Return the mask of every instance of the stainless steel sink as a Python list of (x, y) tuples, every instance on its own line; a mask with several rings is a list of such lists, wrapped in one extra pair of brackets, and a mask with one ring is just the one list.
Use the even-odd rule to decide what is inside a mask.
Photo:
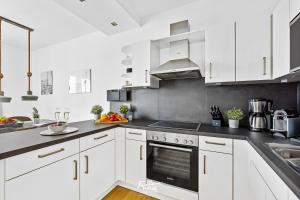
[(288, 144), (274, 143), (267, 143), (267, 145), (273, 152), (275, 154), (285, 161), (290, 165), (299, 173), (300, 173), (300, 146)]

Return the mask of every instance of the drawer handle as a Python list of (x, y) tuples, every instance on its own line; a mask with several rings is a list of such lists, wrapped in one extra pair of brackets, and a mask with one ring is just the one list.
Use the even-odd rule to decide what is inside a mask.
[(60, 149), (49, 153), (38, 155), (38, 158), (43, 158), (56, 154), (64, 151), (66, 149), (62, 148)]
[(94, 140), (98, 140), (104, 138), (108, 136), (106, 133), (105, 135), (94, 138)]
[(140, 160), (143, 160), (143, 145), (140, 145)]
[(89, 173), (89, 160), (88, 156), (83, 156), (85, 157), (86, 165), (86, 169), (84, 173), (87, 174)]
[(142, 135), (142, 133), (130, 132), (128, 132), (129, 134), (134, 135)]
[(266, 75), (266, 59), (268, 58), (264, 57), (263, 58), (263, 75)]
[(225, 143), (221, 143), (213, 142), (205, 141), (206, 144), (210, 144), (214, 145), (225, 146), (227, 144)]
[(206, 155), (204, 155), (203, 160), (203, 173), (205, 176), (206, 172)]
[(73, 180), (77, 180), (78, 178), (78, 164), (77, 160), (72, 161), (74, 162), (74, 167), (75, 171), (74, 169), (75, 174)]

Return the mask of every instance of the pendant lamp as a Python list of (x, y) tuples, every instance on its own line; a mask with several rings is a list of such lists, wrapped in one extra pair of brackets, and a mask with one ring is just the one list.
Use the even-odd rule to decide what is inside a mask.
[(2, 80), (4, 77), (2, 71), (2, 18), (0, 18), (0, 103), (7, 103), (11, 102), (11, 97), (4, 96), (4, 91), (2, 91)]
[(27, 94), (21, 97), (23, 101), (36, 101), (38, 100), (38, 96), (34, 96), (31, 90), (31, 75), (32, 77), (31, 68), (31, 31), (33, 30), (28, 30), (28, 70), (27, 74), (28, 80), (28, 89)]

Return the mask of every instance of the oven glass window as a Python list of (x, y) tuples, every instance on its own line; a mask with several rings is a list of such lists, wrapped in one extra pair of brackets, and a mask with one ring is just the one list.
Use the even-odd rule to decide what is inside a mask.
[(184, 152), (176, 150), (161, 148), (154, 147), (153, 150), (153, 172), (156, 172), (161, 174), (165, 174), (171, 177), (177, 177), (177, 178), (189, 180), (191, 175), (190, 158), (191, 157), (190, 152)]

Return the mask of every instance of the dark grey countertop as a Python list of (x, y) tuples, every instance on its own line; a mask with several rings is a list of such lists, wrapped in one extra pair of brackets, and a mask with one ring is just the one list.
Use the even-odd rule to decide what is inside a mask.
[(155, 128), (147, 126), (157, 121), (145, 120), (138, 120), (124, 124), (117, 125), (115, 124), (107, 124), (103, 125), (95, 124), (93, 120), (78, 122), (69, 124), (69, 126), (78, 127), (79, 131), (68, 135), (56, 136), (41, 136), (39, 133), (47, 128), (39, 128), (6, 133), (0, 134), (0, 159), (11, 157), (17, 155), (49, 146), (75, 139), (120, 126), (128, 128), (133, 128), (149, 130), (191, 134), (216, 137), (230, 138), (234, 139), (247, 140), (250, 144), (288, 186), (300, 199), (300, 175), (295, 172), (290, 166), (274, 154), (272, 152), (265, 144), (271, 142), (292, 143), (287, 140), (273, 137), (272, 134), (252, 132), (245, 128), (231, 129), (224, 127), (219, 128), (204, 124), (200, 128), (199, 132), (193, 131), (186, 131), (170, 129)]

